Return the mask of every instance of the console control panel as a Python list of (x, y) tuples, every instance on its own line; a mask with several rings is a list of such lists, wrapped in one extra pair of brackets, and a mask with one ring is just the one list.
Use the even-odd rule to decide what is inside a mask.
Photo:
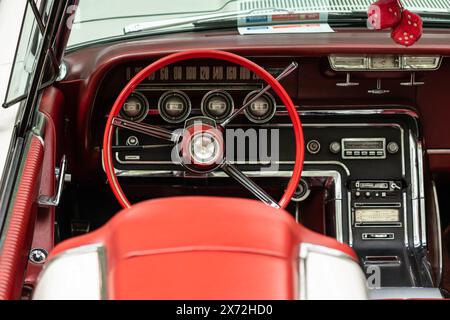
[[(402, 181), (392, 181), (358, 180), (351, 182), (351, 196), (353, 223), (353, 227), (395, 226), (402, 227), (401, 210), (403, 206), (402, 193)], [(373, 240), (380, 239), (386, 240), (386, 237), (380, 236), (366, 235), (365, 238)]]

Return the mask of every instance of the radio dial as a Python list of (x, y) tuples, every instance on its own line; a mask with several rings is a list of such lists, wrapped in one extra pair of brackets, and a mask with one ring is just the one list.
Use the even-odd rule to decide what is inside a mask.
[(330, 152), (334, 153), (332, 154), (336, 154), (340, 153), (341, 149), (341, 144), (339, 142), (335, 141), (331, 143), (329, 148), (330, 150)]
[(320, 151), (321, 147), (320, 143), (316, 140), (312, 140), (307, 143), (307, 149), (310, 154), (318, 154)]
[(399, 149), (399, 145), (395, 142), (390, 142), (387, 146), (387, 150), (390, 154), (394, 154), (398, 152), (400, 148)]

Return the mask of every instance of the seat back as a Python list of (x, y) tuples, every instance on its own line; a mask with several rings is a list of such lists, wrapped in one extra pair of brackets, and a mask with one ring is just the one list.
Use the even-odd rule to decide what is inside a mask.
[[(364, 277), (356, 261), (356, 257), (350, 248), (332, 239), (316, 234), (297, 224), (286, 212), (275, 209), (253, 200), (205, 197), (181, 197), (147, 201), (136, 205), (119, 213), (102, 228), (90, 234), (69, 240), (56, 247), (33, 297), (46, 299), (65, 295), (69, 298), (122, 299), (285, 299), (308, 298), (300, 293), (301, 289), (311, 297), (316, 297), (317, 293), (308, 289), (310, 283), (317, 280), (317, 275), (306, 271), (316, 269), (315, 264), (327, 261), (334, 265), (338, 265), (353, 277), (356, 272), (357, 291), (355, 297), (365, 297)], [(68, 272), (59, 273), (64, 267), (81, 278), (68, 280)], [(86, 293), (83, 277), (90, 278), (90, 294)], [(68, 286), (55, 288), (57, 282)], [(69, 284), (76, 280), (77, 288)], [(345, 285), (338, 285), (342, 291)], [(65, 277), (65, 281), (55, 277)]]

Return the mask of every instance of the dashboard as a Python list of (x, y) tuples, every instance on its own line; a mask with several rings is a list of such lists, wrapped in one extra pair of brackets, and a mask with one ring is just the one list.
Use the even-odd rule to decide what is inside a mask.
[[(300, 222), (314, 231), (331, 236), (353, 247), (361, 258), (361, 263), (367, 270), (375, 266), (385, 270), (382, 286), (431, 286), (436, 267), (428, 265), (426, 249), (436, 250), (430, 238), (433, 233), (425, 218), (434, 197), (426, 192), (429, 188), (428, 172), (445, 167), (432, 159), (438, 154), (429, 151), (450, 149), (447, 120), (448, 110), (445, 104), (448, 94), (441, 76), (450, 74), (450, 62), (446, 55), (447, 43), (441, 43), (441, 50), (430, 50), (427, 42), (444, 41), (438, 35), (406, 50), (379, 45), (384, 39), (382, 33), (371, 33), (366, 40), (361, 33), (350, 31), (345, 37), (353, 37), (354, 43), (343, 43), (343, 35), (338, 32), (333, 38), (322, 35), (288, 36), (281, 35), (275, 39), (253, 36), (238, 38), (236, 34), (187, 34), (183, 39), (168, 35), (164, 40), (121, 43), (73, 52), (65, 58), (69, 76), (60, 83), (62, 90), (73, 94), (74, 99), (69, 101), (72, 122), (68, 131), (81, 142), (73, 150), (71, 171), (76, 180), (102, 179), (101, 146), (106, 119), (117, 96), (128, 81), (152, 62), (169, 52), (184, 50), (192, 42), (198, 47), (225, 49), (241, 54), (261, 66), (276, 78), (292, 62), (298, 63), (298, 69), (283, 80), (282, 84), (293, 101), (302, 121), (305, 138), (305, 161), (301, 182), (287, 210)], [(183, 127), (185, 119), (204, 116), (220, 122), (251, 99), (265, 84), (255, 75), (245, 69), (225, 62), (210, 60), (191, 60), (163, 68), (138, 85), (123, 106), (119, 116), (127, 120), (161, 126), (173, 130)], [(126, 194), (133, 201), (178, 194), (252, 196), (221, 172), (192, 174), (171, 161), (171, 146), (164, 141), (117, 127), (113, 144), (114, 166)], [(271, 90), (254, 102), (230, 124), (230, 129), (255, 131), (254, 141), (248, 137), (237, 144), (244, 146), (244, 154), (234, 151), (233, 164), (273, 196), (280, 198), (293, 169), (294, 141), (287, 110)], [(276, 134), (280, 140), (276, 171), (271, 169), (270, 163), (261, 154), (260, 149), (274, 150), (269, 138)], [(252, 156), (249, 150), (256, 146), (257, 157)]]
[[(382, 107), (308, 108), (297, 105), (305, 136), (305, 163), (301, 182), (288, 209), (297, 219), (313, 230), (332, 236), (354, 248), (362, 258), (365, 268), (378, 267), (390, 269), (383, 279), (383, 286), (400, 286), (431, 285), (431, 278), (422, 276), (430, 267), (420, 262), (423, 251), (405, 251), (405, 247), (421, 248), (427, 245), (424, 221), (424, 188), (422, 152), (423, 148), (419, 128), (419, 116), (413, 109), (391, 105)], [(161, 69), (138, 86), (122, 107), (120, 116), (128, 120), (158, 125), (173, 130), (182, 127), (187, 118), (202, 116), (214, 119), (219, 123), (236, 109), (243, 105), (265, 85), (259, 78), (247, 70), (227, 63), (205, 60), (194, 60)], [(172, 161), (171, 155), (172, 143), (122, 128), (116, 128), (113, 150), (116, 173), (130, 198), (139, 193), (135, 201), (167, 194), (167, 190), (144, 189), (143, 185), (170, 185), (172, 191), (193, 189), (196, 194), (221, 195), (229, 193), (233, 194), (238, 186), (229, 181), (225, 173), (216, 171), (195, 175)], [(243, 155), (234, 150), (232, 159), (227, 155), (228, 160), (276, 197), (282, 193), (291, 174), (294, 163), (294, 138), (287, 111), (275, 95), (269, 91), (253, 103), (229, 125), (231, 129), (257, 132), (254, 138), (246, 136), (234, 145), (244, 146)], [(403, 73), (415, 68), (419, 71), (429, 71), (440, 67), (441, 57), (415, 58), (372, 56), (329, 56), (315, 61), (321, 66), (323, 75), (332, 79), (336, 68), (350, 73), (357, 59), (373, 72), (379, 67), (386, 71), (385, 60), (399, 61), (397, 70), (391, 66), (393, 72)], [(112, 70), (103, 82), (103, 87), (109, 89), (97, 96), (105, 107), (99, 115), (104, 119), (115, 97), (110, 90), (118, 83), (124, 84), (145, 67), (148, 63), (127, 63)], [(301, 68), (282, 81), (289, 94), (295, 98), (301, 88), (302, 59), (279, 57), (259, 57), (254, 59), (276, 78), (291, 62), (297, 62)], [(270, 170), (273, 166), (273, 159), (268, 160), (261, 156), (261, 149), (279, 153), (275, 169)], [(276, 150), (267, 137), (277, 136), (280, 142)], [(240, 138), (226, 135), (224, 140)], [(312, 208), (316, 208), (313, 217), (309, 216)], [(252, 155), (252, 146), (258, 146)], [(371, 93), (375, 96), (385, 93)]]

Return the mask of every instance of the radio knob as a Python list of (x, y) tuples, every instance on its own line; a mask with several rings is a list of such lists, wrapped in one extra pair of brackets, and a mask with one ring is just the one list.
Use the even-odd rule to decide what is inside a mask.
[(395, 142), (390, 142), (387, 146), (387, 150), (390, 154), (394, 154), (398, 152), (400, 148), (399, 149), (399, 145)]
[(341, 150), (341, 146), (339, 142), (335, 141), (333, 143), (332, 141), (329, 147), (330, 151), (330, 152), (334, 154), (338, 154)]
[(307, 149), (310, 154), (316, 154), (320, 152), (321, 147), (320, 143), (316, 140), (310, 140), (307, 145)]

